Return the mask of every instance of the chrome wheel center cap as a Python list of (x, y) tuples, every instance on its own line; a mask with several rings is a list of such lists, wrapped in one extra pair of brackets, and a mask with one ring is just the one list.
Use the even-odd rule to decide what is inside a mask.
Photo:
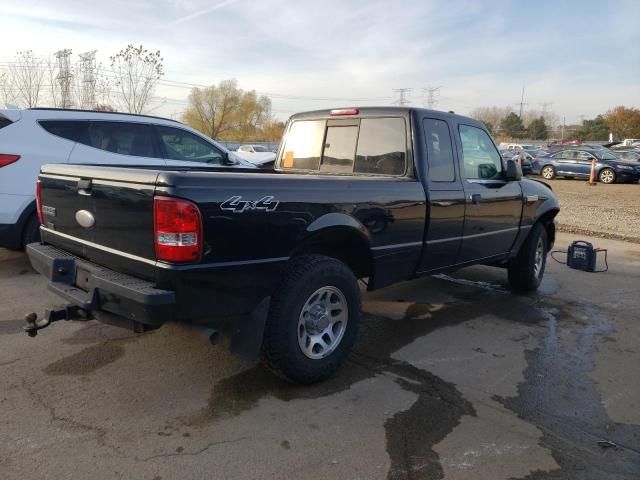
[(309, 316), (306, 322), (305, 326), (309, 333), (314, 334), (320, 333), (326, 329), (329, 323), (328, 313), (326, 308), (321, 305), (314, 305), (309, 312)]

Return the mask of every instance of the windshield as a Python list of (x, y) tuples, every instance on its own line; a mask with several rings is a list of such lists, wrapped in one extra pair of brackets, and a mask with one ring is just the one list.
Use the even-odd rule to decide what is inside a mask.
[(261, 146), (254, 146), (253, 148), (255, 152), (268, 152), (268, 151), (265, 147)]

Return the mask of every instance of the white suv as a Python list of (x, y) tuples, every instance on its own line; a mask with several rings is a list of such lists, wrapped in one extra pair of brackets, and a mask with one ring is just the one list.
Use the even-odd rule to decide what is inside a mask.
[(51, 163), (134, 165), (219, 166), (257, 168), (252, 164), (209, 138), (179, 122), (159, 117), (103, 112), (55, 109), (0, 110), (0, 247), (21, 248), (26, 244), (38, 240), (38, 222), (35, 203), (35, 184), (41, 165)]

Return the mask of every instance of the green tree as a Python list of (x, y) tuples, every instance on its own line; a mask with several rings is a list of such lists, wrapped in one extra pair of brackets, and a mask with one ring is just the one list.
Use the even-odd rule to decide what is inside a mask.
[(581, 126), (573, 132), (572, 137), (581, 140), (604, 140), (608, 139), (609, 133), (609, 126), (602, 115), (598, 115), (595, 119), (589, 120), (584, 120)]
[(619, 106), (609, 111), (603, 116), (611, 132), (620, 139), (629, 138), (640, 138), (640, 109), (634, 108), (627, 108), (623, 106)]
[(518, 115), (513, 112), (511, 112), (501, 121), (500, 126), (503, 134), (510, 137), (517, 138), (521, 138), (525, 135), (526, 131), (522, 119)]
[(528, 127), (528, 134), (530, 139), (535, 140), (546, 140), (548, 137), (548, 128), (544, 119), (541, 115), (540, 117), (531, 121)]
[(272, 129), (271, 101), (268, 97), (259, 95), (254, 91), (245, 91), (239, 88), (236, 80), (225, 80), (216, 85), (204, 88), (194, 88), (189, 96), (189, 104), (183, 117), (183, 121), (211, 138), (222, 140), (241, 141), (264, 140), (267, 136), (276, 137), (278, 131)]

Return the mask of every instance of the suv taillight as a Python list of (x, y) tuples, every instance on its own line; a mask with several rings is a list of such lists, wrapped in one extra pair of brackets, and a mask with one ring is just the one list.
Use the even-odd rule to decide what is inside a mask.
[(40, 224), (42, 225), (43, 223), (43, 212), (42, 208), (41, 189), (41, 181), (38, 179), (36, 183), (36, 200), (37, 212)]
[(196, 205), (186, 200), (169, 197), (155, 196), (154, 201), (154, 234), (156, 259), (169, 262), (193, 262), (200, 259), (202, 247), (202, 225), (200, 212)]
[(0, 154), (0, 168), (1, 168), (15, 162), (21, 158), (21, 156), (19, 155), (7, 154)]

